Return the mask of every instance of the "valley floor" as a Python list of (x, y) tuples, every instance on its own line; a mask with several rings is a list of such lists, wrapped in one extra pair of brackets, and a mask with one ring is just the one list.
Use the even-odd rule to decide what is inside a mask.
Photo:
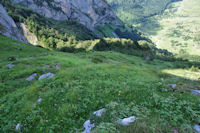
[(196, 55), (200, 56), (200, 0), (184, 0), (182, 1), (176, 2), (171, 4), (162, 14), (152, 17), (149, 18), (146, 22), (142, 23), (139, 27), (144, 33), (148, 33), (148, 34), (152, 39), (157, 46), (159, 48), (166, 49), (176, 54), (181, 54)]
[[(189, 62), (182, 62), (180, 61), (170, 62), (159, 60), (147, 61), (142, 58), (110, 51), (104, 52), (86, 52), (74, 54), (51, 51), (34, 46), (20, 43), (7, 38), (0, 35), (0, 132), (16, 132), (16, 124), (20, 127), (21, 132), (80, 132), (84, 131), (83, 124), (86, 120), (91, 119), (95, 125), (92, 131), (94, 133), (118, 133), (132, 133), (175, 132), (184, 133), (193, 132), (193, 125), (200, 123), (200, 98), (190, 92), (191, 89), (196, 90), (200, 90), (200, 70), (195, 66), (192, 67)], [(137, 120), (129, 126), (125, 127), (118, 125), (118, 121), (129, 116), (136, 116)], [(105, 107), (105, 111), (101, 117), (94, 117), (93, 112)], [(50, 72), (55, 75), (51, 78), (46, 78), (38, 80), (40, 76)], [(25, 80), (34, 73), (38, 73), (31, 81)]]

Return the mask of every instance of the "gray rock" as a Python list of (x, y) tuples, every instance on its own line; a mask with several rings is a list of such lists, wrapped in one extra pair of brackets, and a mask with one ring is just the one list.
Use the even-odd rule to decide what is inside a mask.
[(99, 110), (94, 112), (93, 114), (98, 117), (101, 117), (103, 113), (105, 110), (105, 108), (103, 108)]
[(20, 132), (21, 130), (21, 124), (19, 122), (16, 126), (16, 128), (15, 128), (17, 132)]
[(50, 72), (45, 74), (44, 74), (39, 77), (39, 80), (46, 78), (49, 78), (47, 79), (54, 77), (56, 75)]
[(33, 74), (27, 78), (25, 79), (30, 82), (30, 81), (34, 80), (37, 75), (37, 73), (35, 73)]
[(39, 104), (42, 102), (42, 98), (39, 98), (37, 101), (38, 105)]
[(84, 122), (86, 123), (83, 124), (83, 127), (86, 129), (81, 133), (90, 133), (92, 128), (96, 127), (95, 126), (93, 123), (92, 125), (90, 120), (88, 120)]
[(173, 89), (178, 85), (174, 84), (169, 84), (168, 86), (173, 88)]
[(196, 96), (200, 95), (200, 90), (195, 90), (191, 89), (190, 92)]
[(13, 19), (9, 16), (7, 12), (1, 4), (0, 5), (0, 26), (4, 28), (2, 28), (0, 29), (0, 33), (2, 33), (2, 34), (15, 40), (16, 40), (27, 43), (28, 42), (26, 38), (21, 31), (17, 26)]
[(200, 133), (200, 125), (195, 125), (194, 124), (193, 129), (199, 133)]
[(14, 67), (16, 65), (10, 64), (8, 64), (7, 67), (10, 68)]
[(119, 125), (120, 124), (124, 126), (128, 126), (136, 120), (136, 117), (134, 116), (130, 116), (132, 117), (125, 118), (119, 121)]
[[(39, 5), (34, 1), (36, 0), (11, 0), (16, 3), (20, 3), (27, 7), (32, 9), (42, 15), (48, 18), (51, 18), (57, 20), (66, 20), (71, 19), (69, 20), (74, 20), (86, 26), (88, 29), (93, 30), (99, 25), (104, 25), (108, 23), (115, 25), (120, 25), (120, 22), (119, 22), (117, 17), (107, 3), (103, 0), (85, 0), (83, 3), (83, 0), (55, 0), (51, 2), (47, 3), (46, 1), (42, 1), (40, 5)], [(118, 36), (117, 35), (114, 31), (113, 34), (116, 38)], [(51, 7), (55, 6), (57, 9)], [(56, 10), (59, 8), (61, 10)]]

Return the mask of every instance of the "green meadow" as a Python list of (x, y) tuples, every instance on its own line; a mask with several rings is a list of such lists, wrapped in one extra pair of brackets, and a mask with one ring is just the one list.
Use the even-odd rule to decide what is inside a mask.
[[(194, 96), (189, 89), (200, 89), (200, 69), (198, 68), (199, 62), (192, 62), (180, 60), (167, 61), (156, 59), (150, 61), (138, 56), (130, 55), (112, 51), (93, 51), (73, 53), (66, 53), (48, 50), (39, 47), (21, 43), (7, 38), (1, 35), (0, 38), (0, 132), (16, 132), (15, 128), (19, 122), (21, 126), (21, 132), (49, 132), (47, 133), (57, 132), (78, 133), (84, 131), (83, 124), (86, 120), (91, 119), (96, 127), (92, 129), (92, 133), (142, 133), (165, 132), (173, 132), (177, 131), (183, 133), (193, 132), (192, 125), (200, 123), (200, 100), (199, 96)], [(123, 127), (118, 124), (118, 120), (134, 115), (138, 119), (128, 127)], [(39, 76), (49, 72), (56, 74), (53, 78), (38, 80)], [(94, 117), (93, 112), (102, 108), (106, 110), (101, 117)], [(25, 79), (34, 73), (38, 73), (34, 80), (30, 82)], [(169, 84), (176, 84), (175, 88), (170, 87)], [(8, 63), (14, 65), (13, 67), (8, 67)], [(42, 99), (39, 103), (37, 99)]]

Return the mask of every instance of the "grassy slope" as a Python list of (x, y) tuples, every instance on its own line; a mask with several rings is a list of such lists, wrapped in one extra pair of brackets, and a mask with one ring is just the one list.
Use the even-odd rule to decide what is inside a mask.
[[(154, 24), (148, 23), (150, 24), (145, 24), (141, 29), (147, 33), (150, 33), (150, 35), (159, 48), (167, 49), (171, 52), (179, 54), (184, 53), (192, 55), (200, 55), (200, 4), (200, 0), (183, 0), (182, 2), (178, 2), (171, 5), (172, 7), (165, 11), (163, 15), (159, 15), (152, 18), (150, 19), (158, 21), (159, 28), (155, 28)], [(151, 34), (151, 29), (155, 29), (155, 34)]]
[[(200, 99), (189, 93), (185, 88), (199, 89), (199, 80), (200, 76), (199, 72), (191, 72), (190, 69), (181, 69), (185, 64), (178, 62), (173, 63), (156, 60), (148, 62), (139, 57), (122, 54), (114, 52), (93, 52), (73, 54), (50, 51), (41, 48), (19, 43), (2, 36), (0, 36), (0, 115), (0, 132), (14, 132), (17, 123), (21, 123), (22, 127), (22, 132), (80, 132), (83, 130), (82, 123), (90, 118), (94, 118), (96, 127), (93, 132), (135, 132), (168, 132), (178, 130), (181, 132), (187, 132), (192, 131), (191, 126), (196, 123), (200, 122), (200, 105)], [(126, 129), (117, 126), (116, 122), (121, 118), (127, 117), (135, 114), (139, 119), (135, 123)], [(41, 75), (48, 72), (52, 72), (57, 75), (51, 79), (46, 79), (39, 81), (28, 82), (24, 80), (33, 73), (37, 73)], [(104, 107), (108, 110), (101, 118), (95, 118), (92, 114), (92, 112)], [(173, 90), (166, 85), (170, 83), (177, 83), (177, 88)], [(20, 58), (18, 61), (8, 61), (7, 59), (12, 56)], [(192, 75), (186, 77), (182, 74), (176, 73), (176, 68), (181, 73), (185, 72)], [(9, 69), (5, 66), (12, 63), (16, 66)], [(60, 64), (60, 69), (55, 69), (54, 66), (56, 63)], [(38, 98), (42, 98), (41, 104), (37, 104)], [(191, 77), (195, 73), (197, 77)], [(21, 51), (17, 50), (21, 47)], [(47, 54), (52, 56), (45, 56)], [(51, 67), (44, 67), (48, 65)]]

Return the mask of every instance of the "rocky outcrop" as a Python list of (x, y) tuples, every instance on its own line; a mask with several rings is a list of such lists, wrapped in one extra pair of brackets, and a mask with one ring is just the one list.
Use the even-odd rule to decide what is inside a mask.
[(40, 0), (12, 0), (13, 2), (24, 5), (25, 6), (32, 9), (42, 15), (46, 17), (51, 18), (57, 20), (66, 20), (71, 19), (69, 20), (74, 20), (84, 25), (91, 30), (94, 30), (96, 26), (100, 25), (104, 25), (106, 23), (110, 23), (115, 25), (119, 25), (119, 22), (116, 16), (108, 5), (104, 0), (57, 0), (53, 0), (53, 2), (46, 0), (38, 1)]
[(28, 42), (26, 38), (23, 34), (21, 30), (18, 28), (16, 24), (13, 20), (7, 13), (6, 11), (0, 3), (0, 33), (15, 40), (16, 40), (27, 43)]
[(19, 24), (23, 32), (23, 34), (26, 38), (29, 43), (33, 45), (38, 45), (39, 41), (38, 43), (38, 39), (35, 34), (30, 32), (27, 27), (24, 23), (21, 23)]

